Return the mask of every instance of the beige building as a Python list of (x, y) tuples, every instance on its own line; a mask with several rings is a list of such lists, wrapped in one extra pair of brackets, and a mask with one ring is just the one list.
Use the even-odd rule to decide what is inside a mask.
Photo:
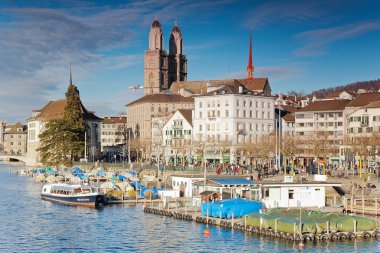
[(0, 152), (3, 151), (4, 138), (4, 134), (6, 126), (6, 123), (1, 121), (0, 122)]
[(187, 77), (187, 60), (185, 55), (183, 55), (183, 40), (181, 31), (176, 22), (172, 29), (169, 42), (169, 54), (164, 50), (163, 41), (163, 35), (161, 23), (156, 18), (151, 26), (151, 29), (149, 35), (149, 47), (146, 51), (144, 57), (144, 95), (154, 94), (159, 93), (169, 88), (172, 82), (177, 81), (186, 81)]
[(4, 153), (10, 155), (25, 155), (27, 151), (27, 126), (19, 122), (14, 125), (8, 125), (4, 133)]
[(130, 103), (127, 105), (128, 127), (132, 129), (132, 137), (135, 138), (135, 137), (150, 141), (152, 138), (152, 118), (158, 116), (164, 115), (168, 115), (173, 112), (179, 109), (194, 109), (194, 99), (191, 97), (184, 97), (178, 94), (168, 93), (160, 93), (156, 94), (147, 95)]
[(108, 152), (115, 153), (119, 152), (122, 145), (125, 144), (128, 137), (127, 121), (127, 117), (123, 117), (107, 117), (103, 118), (101, 126), (101, 151), (104, 153)]

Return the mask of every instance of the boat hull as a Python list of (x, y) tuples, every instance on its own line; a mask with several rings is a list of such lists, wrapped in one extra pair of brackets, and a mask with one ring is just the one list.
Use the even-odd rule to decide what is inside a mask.
[(95, 207), (106, 204), (105, 203), (105, 199), (103, 195), (99, 194), (86, 195), (70, 196), (55, 195), (49, 194), (41, 194), (41, 199), (62, 204), (77, 206)]

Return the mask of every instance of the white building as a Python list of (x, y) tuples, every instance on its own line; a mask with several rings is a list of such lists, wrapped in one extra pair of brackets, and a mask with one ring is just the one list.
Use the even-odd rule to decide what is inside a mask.
[(193, 127), (192, 126), (192, 110), (179, 109), (170, 117), (164, 125), (162, 129), (162, 135), (163, 139), (162, 142), (165, 147), (165, 152), (164, 156), (167, 164), (171, 160), (176, 166), (177, 162), (177, 158), (180, 158), (188, 160), (191, 156), (192, 138)]
[(180, 193), (180, 197), (187, 197), (192, 198), (193, 196), (193, 183), (204, 179), (205, 178), (201, 175), (188, 175), (190, 176), (182, 175), (175, 175), (171, 176), (172, 183), (172, 187), (174, 190), (178, 190)]
[[(195, 96), (195, 100), (193, 122), (193, 141), (199, 141), (206, 140), (217, 143), (222, 141), (226, 141), (230, 142), (231, 152), (229, 161), (234, 163), (239, 161), (241, 155), (237, 153), (237, 146), (245, 142), (254, 142), (262, 135), (268, 134), (274, 131), (274, 104), (275, 98), (270, 96), (269, 82), (266, 78), (262, 83), (261, 90), (266, 92), (256, 92), (249, 89), (242, 85), (223, 85), (222, 80), (218, 88), (208, 89), (208, 92), (202, 95)], [(206, 158), (211, 159), (213, 154), (206, 154)]]
[(294, 208), (299, 206), (308, 208), (313, 207), (318, 207), (318, 208), (326, 206), (326, 187), (341, 187), (341, 183), (314, 182), (308, 183), (273, 183), (265, 182), (263, 183), (259, 183), (261, 194), (261, 199), (264, 204), (266, 208)]

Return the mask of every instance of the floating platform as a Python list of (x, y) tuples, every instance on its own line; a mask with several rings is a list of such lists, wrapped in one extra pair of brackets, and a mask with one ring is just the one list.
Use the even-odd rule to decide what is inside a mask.
[(151, 207), (145, 207), (143, 212), (172, 217), (176, 219), (186, 220), (208, 225), (217, 226), (223, 228), (241, 231), (250, 234), (288, 241), (295, 242), (302, 242), (306, 243), (311, 242), (345, 241), (349, 240), (353, 241), (359, 239), (363, 239), (367, 240), (372, 238), (377, 240), (380, 239), (380, 230), (376, 229), (372, 231), (346, 232), (330, 232), (314, 234), (306, 233), (301, 235), (298, 233), (288, 233), (276, 231), (273, 229), (260, 228), (247, 225), (239, 219), (228, 220), (210, 217), (206, 217), (199, 214), (186, 213), (160, 209)]

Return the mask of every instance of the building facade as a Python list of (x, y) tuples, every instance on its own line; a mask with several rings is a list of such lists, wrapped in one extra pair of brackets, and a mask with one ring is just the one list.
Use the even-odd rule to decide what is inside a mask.
[[(295, 129), (296, 135), (300, 141), (300, 144), (303, 145), (303, 152), (302, 156), (314, 159), (326, 156), (332, 161), (340, 162), (339, 153), (339, 146), (344, 144), (344, 121), (345, 123), (344, 113), (345, 107), (352, 101), (348, 100), (326, 100), (324, 101), (318, 101), (311, 103), (305, 107), (295, 112)], [(313, 145), (313, 143), (320, 143), (320, 146)]]
[(14, 125), (8, 125), (4, 133), (4, 153), (10, 155), (17, 155), (21, 156), (26, 154), (27, 150), (27, 126), (19, 122)]
[(179, 109), (170, 117), (164, 125), (162, 129), (163, 144), (165, 148), (164, 151), (164, 156), (166, 164), (173, 162), (176, 166), (179, 160), (184, 163), (191, 159), (192, 149), (192, 133), (193, 129), (192, 124), (192, 110)]
[(122, 153), (122, 146), (126, 143), (128, 136), (127, 121), (127, 117), (107, 117), (103, 118), (101, 125), (101, 151), (103, 154), (103, 156), (114, 157), (114, 155), (118, 155)]
[(128, 104), (127, 106), (128, 124), (127, 122), (128, 128), (132, 128), (132, 138), (139, 138), (148, 141), (152, 141), (152, 118), (159, 116), (160, 117), (167, 116), (172, 113), (173, 113), (178, 109), (194, 109), (194, 99), (191, 97), (184, 97), (178, 94), (170, 93), (161, 93), (155, 94), (147, 95)]
[(170, 88), (171, 83), (177, 81), (187, 81), (187, 59), (185, 55), (183, 55), (183, 42), (182, 33), (176, 22), (172, 29), (169, 42), (169, 54), (164, 50), (163, 41), (163, 35), (161, 23), (156, 18), (152, 23), (149, 35), (149, 47), (146, 51), (144, 57), (144, 95), (147, 95), (159, 93)]
[(4, 147), (4, 134), (6, 126), (6, 123), (1, 121), (0, 122), (0, 152), (2, 152)]
[[(237, 152), (237, 147), (247, 142), (253, 142), (257, 141), (259, 137), (274, 132), (274, 104), (275, 98), (270, 96), (266, 96), (263, 92), (259, 93), (250, 90), (241, 85), (237, 86), (224, 85), (223, 87), (195, 97), (195, 106), (193, 120), (193, 137), (194, 141), (207, 141), (211, 143), (228, 143), (231, 147), (229, 161), (233, 163), (237, 162), (242, 157)], [(215, 155), (216, 151), (210, 152), (205, 157), (209, 159)]]

